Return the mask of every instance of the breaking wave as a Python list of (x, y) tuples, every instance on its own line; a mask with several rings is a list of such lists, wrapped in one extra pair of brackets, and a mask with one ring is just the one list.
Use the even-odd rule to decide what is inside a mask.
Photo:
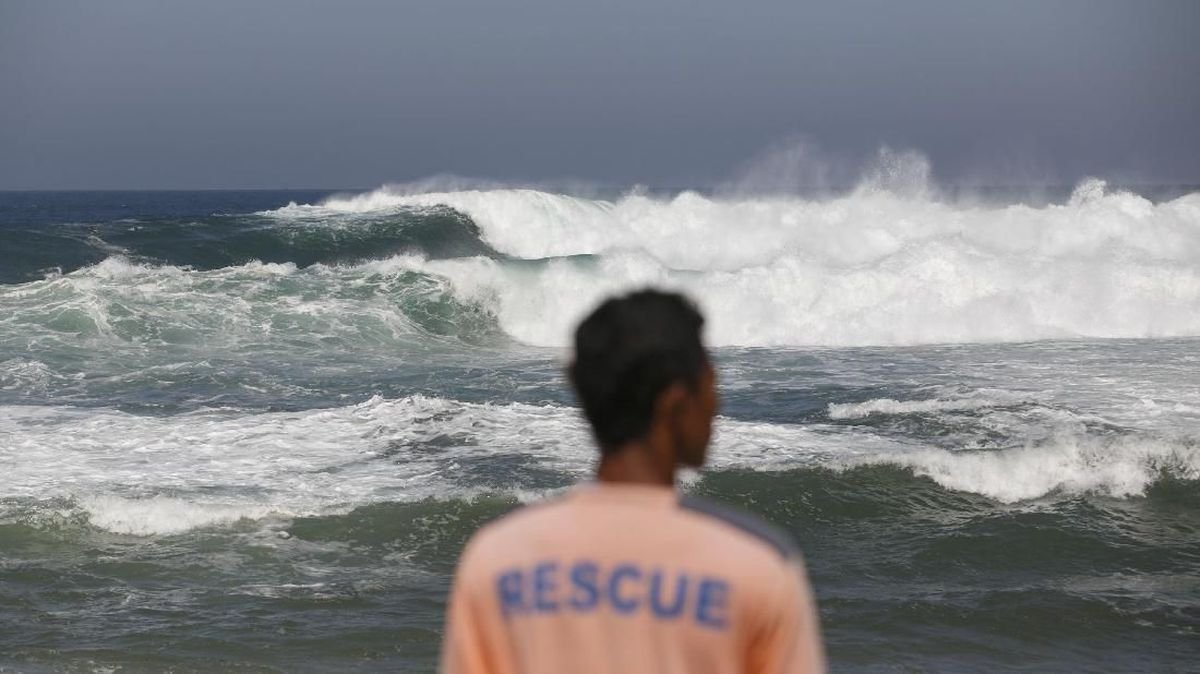
[(666, 197), (634, 193), (613, 200), (591, 199), (526, 189), (407, 193), (387, 189), (198, 224), (118, 222), (93, 237), (87, 264), (46, 273), (44, 279), (0, 286), (0, 331), (32, 324), (63, 333), (126, 335), (122, 339), (184, 339), (186, 334), (236, 334), (244, 327), (340, 339), (348, 326), (374, 334), (408, 332), (468, 336), (501, 331), (517, 341), (537, 346), (562, 346), (582, 314), (607, 294), (651, 284), (683, 290), (707, 311), (709, 343), (720, 346), (884, 346), (1087, 338), (1156, 338), (1200, 335), (1200, 192), (1157, 203), (1129, 192), (1111, 192), (1095, 180), (1085, 182), (1062, 204), (985, 206), (941, 200), (926, 190), (866, 189), (824, 200), (784, 196), (706, 196), (690, 191)]
[(1065, 435), (1037, 445), (1000, 450), (955, 451), (929, 449), (853, 461), (847, 465), (883, 464), (907, 468), (916, 475), (930, 478), (946, 489), (976, 493), (1007, 504), (1059, 494), (1071, 495), (1092, 494), (1121, 498), (1145, 495), (1148, 488), (1164, 478), (1192, 482), (1200, 481), (1200, 447), (1189, 441), (1139, 437), (1102, 437), (1078, 435)]
[(668, 198), (633, 193), (610, 202), (522, 189), (409, 194), (385, 189), (310, 205), (292, 205), (262, 214), (286, 222), (333, 219), (444, 206), (466, 214), (479, 229), (481, 240), (500, 255), (436, 260), (418, 253), (363, 265), (373, 270), (416, 270), (447, 279), (457, 298), (486, 306), (509, 335), (536, 345), (563, 345), (571, 327), (602, 295), (651, 283), (687, 291), (708, 311), (711, 342), (720, 345), (897, 345), (1071, 338), (1160, 337), (1200, 335), (1200, 193), (1157, 204), (1130, 192), (1108, 192), (1101, 180), (1082, 183), (1066, 203), (1044, 206), (970, 206), (940, 201), (924, 193), (908, 194), (866, 189), (828, 200), (775, 197), (714, 198), (688, 191)]
[[(164, 417), (147, 417), (110, 410), (14, 406), (0, 408), (0, 431), (16, 440), (15, 450), (23, 459), (11, 466), (5, 480), (7, 497), (28, 503), (30, 498), (61, 510), (63, 502), (84, 513), (92, 526), (123, 534), (158, 535), (249, 520), (344, 513), (365, 505), (502, 494), (525, 501), (565, 487), (589, 475), (594, 458), (586, 429), (575, 409), (556, 405), (482, 404), (418, 395), (395, 399), (373, 397), (355, 405), (290, 412), (203, 411)], [(1115, 497), (1141, 496), (1162, 479), (1200, 481), (1200, 448), (1193, 440), (1137, 434), (1109, 435), (1068, 430), (1021, 447), (984, 450), (937, 449), (873, 434), (869, 428), (777, 424), (721, 418), (713, 453), (713, 471), (845, 471), (867, 466), (896, 466), (933, 480), (944, 489), (977, 494), (1004, 503), (1062, 495), (1097, 494)]]
[(829, 403), (827, 409), (830, 418), (836, 420), (848, 420), (868, 418), (874, 415), (884, 416), (916, 414), (926, 414), (950, 411), (970, 411), (1016, 405), (1026, 401), (1026, 397), (1000, 391), (980, 392), (970, 396), (901, 401), (889, 398), (881, 398), (855, 403)]

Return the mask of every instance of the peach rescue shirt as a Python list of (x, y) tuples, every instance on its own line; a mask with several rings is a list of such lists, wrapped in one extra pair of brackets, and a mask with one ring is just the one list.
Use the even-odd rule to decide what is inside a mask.
[(680, 496), (670, 487), (597, 483), (577, 487), (562, 497), (521, 509), (477, 531), (461, 556), (451, 595), (442, 654), (442, 671), (448, 674), (565, 674), (574, 672), (729, 674), (748, 672), (823, 672), (824, 660), (813, 597), (799, 555), (788, 538), (753, 516), (700, 499)]

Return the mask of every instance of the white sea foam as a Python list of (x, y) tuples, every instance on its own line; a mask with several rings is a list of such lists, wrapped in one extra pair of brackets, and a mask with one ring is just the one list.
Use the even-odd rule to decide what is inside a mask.
[[(894, 345), (959, 342), (1019, 341), (1054, 338), (1166, 337), (1200, 334), (1200, 193), (1157, 204), (1129, 192), (1107, 192), (1102, 181), (1084, 181), (1067, 203), (1038, 208), (1022, 205), (999, 207), (967, 206), (935, 200), (920, 190), (863, 189), (828, 201), (789, 197), (708, 197), (688, 191), (666, 199), (634, 193), (614, 201), (592, 200), (528, 190), (489, 190), (412, 194), (384, 190), (271, 212), (275, 217), (337, 217), (349, 213), (448, 205), (471, 216), (490, 245), (511, 257), (551, 260), (532, 266), (488, 259), (430, 260), (409, 256), (392, 259), (392, 269), (415, 269), (447, 278), (458, 296), (491, 307), (504, 329), (519, 340), (540, 345), (562, 345), (571, 327), (598, 298), (615, 291), (653, 283), (693, 294), (710, 316), (711, 341), (724, 345)], [(569, 256), (598, 256), (589, 262)]]
[(395, 269), (412, 269), (446, 278), (458, 298), (491, 308), (504, 331), (519, 340), (534, 345), (563, 346), (577, 321), (605, 295), (651, 284), (684, 291), (698, 301), (709, 319), (708, 339), (715, 345), (770, 346), (799, 345), (842, 346), (988, 342), (1078, 338), (1132, 338), (1200, 335), (1200, 266), (1131, 262), (1114, 258), (1065, 261), (1043, 260), (1018, 256), (1002, 260), (973, 254), (937, 242), (888, 258), (881, 266), (833, 269), (791, 258), (735, 271), (702, 273), (672, 271), (643, 252), (612, 253), (589, 265), (570, 259), (557, 259), (531, 270), (484, 258), (434, 261), (408, 257), (392, 259)]
[(840, 464), (844, 467), (882, 463), (910, 468), (915, 474), (928, 477), (946, 488), (980, 494), (1004, 502), (1015, 502), (1043, 497), (1054, 493), (1077, 494), (1093, 493), (1116, 497), (1140, 496), (1166, 472), (1177, 479), (1200, 480), (1200, 447), (1189, 441), (1139, 437), (1103, 437), (1080, 435), (1063, 435), (1040, 444), (1001, 450), (975, 451), (919, 450), (860, 458)]
[[(583, 479), (593, 467), (594, 449), (576, 410), (552, 405), (478, 404), (416, 396), (392, 400), (377, 397), (346, 407), (290, 412), (255, 413), (219, 410), (164, 417), (138, 416), (111, 410), (16, 406), (0, 407), (0, 470), (4, 471), (0, 502), (75, 503), (94, 526), (120, 533), (138, 535), (170, 534), (251, 519), (337, 513), (370, 503), (470, 497), (495, 490), (530, 499), (541, 497), (545, 489), (487, 481), (497, 459), (535, 465), (573, 479)], [(1200, 479), (1200, 451), (1189, 442), (1143, 437), (1090, 436), (1079, 426), (1020, 448), (984, 451), (951, 451), (922, 447), (910, 439), (891, 439), (860, 428), (828, 425), (806, 426), (720, 419), (713, 451), (713, 467), (767, 470), (819, 466), (842, 468), (881, 462), (908, 467), (950, 489), (976, 492), (1003, 501), (1037, 498), (1055, 492), (1095, 492), (1119, 496), (1141, 495), (1164, 468), (1179, 478)]]
[[(366, 278), (357, 269), (316, 266), (300, 270), (293, 264), (265, 264), (258, 261), (224, 269), (204, 270), (134, 263), (124, 258), (111, 258), (63, 276), (17, 285), (0, 286), (0, 340), (34, 345), (41, 349), (56, 341), (64, 351), (79, 347), (88, 339), (102, 340), (110, 348), (160, 348), (170, 345), (200, 345), (211, 351), (225, 351), (243, 346), (316, 345), (347, 344), (367, 348), (424, 338), (426, 331), (405, 314), (402, 305), (409, 300), (444, 301), (446, 281), (429, 277), (423, 285), (393, 276)], [(0, 362), (0, 388), (35, 382), (37, 372), (12, 361)]]
[(838, 420), (861, 419), (874, 415), (887, 416), (894, 415), (925, 414), (950, 411), (968, 411), (1016, 405), (1027, 400), (1026, 396), (1021, 396), (1003, 391), (976, 392), (972, 395), (930, 399), (901, 401), (889, 398), (879, 398), (857, 403), (830, 403), (827, 408), (830, 419)]
[[(470, 491), (457, 483), (456, 461), (477, 455), (519, 450), (552, 466), (586, 466), (587, 437), (569, 409), (523, 405), (474, 405), (418, 396), (396, 400), (376, 398), (342, 408), (262, 414), (212, 411), (165, 417), (146, 417), (108, 410), (12, 406), (0, 409), (0, 467), (6, 475), (0, 498), (72, 500), (88, 512), (94, 525), (124, 534), (164, 533), (270, 515), (298, 515), (343, 510), (366, 503), (464, 495)], [(418, 451), (416, 447), (434, 441), (437, 450)]]
[(1108, 193), (1102, 180), (1082, 182), (1067, 204), (1036, 208), (1027, 206), (973, 207), (934, 200), (918, 189), (898, 194), (890, 190), (864, 189), (830, 200), (807, 200), (795, 197), (746, 197), (710, 198), (691, 191), (665, 198), (633, 193), (614, 201), (586, 199), (525, 189), (420, 193), (394, 192), (386, 188), (359, 195), (331, 199), (315, 206), (292, 205), (266, 213), (281, 217), (373, 212), (445, 205), (467, 214), (481, 228), (484, 239), (505, 254), (531, 259), (602, 253), (612, 250), (642, 249), (672, 269), (727, 270), (764, 264), (783, 256), (800, 254), (833, 265), (871, 264), (914, 244), (956, 238), (984, 250), (1048, 256), (1099, 252), (1110, 244), (1161, 259), (1190, 260), (1200, 253), (1195, 227), (1200, 217), (1200, 195), (1196, 194), (1158, 205), (1129, 192)]
[[(695, 298), (708, 315), (708, 337), (713, 345), (898, 345), (1080, 338), (1144, 338), (1200, 335), (1200, 193), (1156, 205), (1132, 193), (1106, 193), (1101, 182), (1087, 182), (1066, 203), (1038, 208), (1020, 205), (986, 208), (941, 202), (921, 194), (868, 189), (822, 202), (791, 197), (708, 197), (688, 192), (666, 199), (636, 194), (614, 201), (598, 201), (523, 189), (412, 194), (381, 191), (273, 212), (276, 217), (340, 218), (351, 212), (448, 204), (469, 214), (492, 246), (518, 260), (480, 257), (434, 260), (410, 254), (348, 266), (251, 263), (212, 271), (138, 264), (116, 257), (60, 277), (0, 288), (0, 328), (25, 337), (45, 327), (47, 340), (64, 335), (101, 335), (133, 342), (180, 341), (196, 335), (213, 344), (262, 339), (278, 333), (363, 344), (420, 336), (423, 330), (407, 318), (400, 304), (410, 295), (448, 294), (491, 313), (502, 329), (517, 340), (534, 345), (562, 346), (581, 316), (605, 295), (648, 284), (683, 290)], [(421, 287), (405, 271), (423, 274)]]
[[(988, 388), (962, 393), (941, 392), (934, 398), (899, 401), (885, 397), (857, 403), (828, 405), (830, 419), (849, 422), (877, 416), (926, 415), (934, 421), (947, 421), (960, 412), (971, 412), (973, 426), (939, 437), (939, 448), (918, 436), (908, 436), (908, 445), (836, 455), (831, 465), (836, 468), (883, 464), (904, 467), (949, 489), (979, 494), (1005, 503), (1055, 495), (1098, 494), (1115, 497), (1140, 496), (1165, 474), (1184, 480), (1200, 480), (1200, 449), (1184, 410), (1177, 405), (1161, 414), (1172, 419), (1162, 425), (1141, 417), (1141, 410), (1123, 419), (1131, 426), (1124, 432), (1114, 432), (1115, 422), (1098, 413), (1074, 410), (1050, 391), (1033, 394)], [(1076, 404), (1087, 398), (1107, 415), (1119, 416), (1129, 397), (1113, 390), (1124, 373), (1112, 372), (1113, 378), (1102, 383), (1103, 394), (1084, 385), (1070, 387), (1070, 401)], [(973, 441), (980, 431), (992, 438), (981, 447)], [(1079, 373), (1056, 370), (1059, 376), (1079, 377)], [(1002, 437), (1009, 446), (987, 446)]]
[(83, 375), (62, 376), (57, 373), (48, 365), (38, 360), (23, 358), (15, 358), (0, 362), (0, 391), (7, 391), (25, 394), (44, 394), (49, 391), (52, 384), (69, 384), (73, 381), (78, 381), (82, 379)]
[[(543, 492), (511, 484), (489, 486), (462, 479), (473, 460), (510, 454), (569, 476), (586, 476), (595, 458), (591, 440), (574, 409), (548, 405), (472, 404), (445, 399), (415, 396), (394, 400), (375, 397), (353, 406), (297, 412), (253, 413), (210, 411), (163, 417), (146, 417), (109, 410), (13, 406), (0, 408), (0, 467), (5, 473), (0, 499), (71, 501), (86, 511), (92, 524), (111, 531), (135, 535), (166, 534), (241, 520), (336, 512), (375, 502), (465, 497), (496, 488), (529, 501)], [(805, 429), (723, 420), (715, 465), (781, 465), (834, 451), (837, 445)]]
[(274, 514), (284, 516), (292, 513), (281, 512), (269, 506), (228, 505), (197, 502), (185, 499), (162, 496), (154, 496), (147, 498), (126, 498), (110, 495), (93, 495), (79, 499), (79, 505), (88, 512), (90, 524), (112, 532), (137, 535), (173, 534), (197, 528), (231, 523), (246, 519), (255, 520)]

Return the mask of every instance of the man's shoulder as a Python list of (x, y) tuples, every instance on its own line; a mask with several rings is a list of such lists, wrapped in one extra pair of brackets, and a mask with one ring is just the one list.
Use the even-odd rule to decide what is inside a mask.
[(733, 506), (697, 496), (686, 495), (679, 498), (679, 507), (685, 513), (704, 518), (714, 526), (719, 527), (731, 535), (736, 536), (769, 550), (782, 559), (788, 560), (798, 557), (799, 550), (792, 536), (782, 529), (768, 522), (759, 516)]

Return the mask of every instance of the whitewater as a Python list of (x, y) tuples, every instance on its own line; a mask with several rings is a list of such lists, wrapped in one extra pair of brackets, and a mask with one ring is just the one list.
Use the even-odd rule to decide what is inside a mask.
[(467, 215), (479, 227), (481, 239), (501, 255), (449, 260), (404, 256), (371, 264), (363, 271), (418, 271), (448, 279), (460, 300), (490, 305), (504, 330), (521, 342), (560, 346), (584, 311), (607, 293), (645, 284), (676, 288), (695, 296), (712, 319), (710, 338), (715, 345), (898, 345), (1075, 338), (1166, 337), (1200, 334), (1200, 195), (1190, 194), (1159, 205), (1128, 191), (1107, 192), (1102, 180), (1081, 182), (1066, 203), (1043, 206), (971, 206), (865, 187), (837, 199), (716, 198), (689, 191), (663, 198), (634, 193), (609, 202), (522, 189), (409, 194), (388, 189), (306, 205), (292, 204), (263, 214), (296, 222), (337, 220), (352, 228), (354, 215), (392, 213), (447, 206)]
[(562, 375), (573, 325), (604, 295), (649, 285), (682, 290), (704, 310), (722, 400), (708, 469), (685, 475), (680, 488), (756, 511), (799, 540), (817, 589), (832, 663), (842, 670), (1001, 671), (1026, 667), (1075, 671), (1187, 669), (1200, 631), (1200, 308), (1200, 191), (1120, 189), (1091, 178), (1045, 199), (950, 196), (929, 183), (927, 168), (872, 178), (843, 192), (804, 196), (743, 190), (612, 192), (434, 182), (358, 192), (0, 193), (0, 575), (0, 668), (21, 671), (434, 671), (447, 586), (461, 545), (478, 526), (511, 510), (560, 493), (592, 473), (595, 450)]

